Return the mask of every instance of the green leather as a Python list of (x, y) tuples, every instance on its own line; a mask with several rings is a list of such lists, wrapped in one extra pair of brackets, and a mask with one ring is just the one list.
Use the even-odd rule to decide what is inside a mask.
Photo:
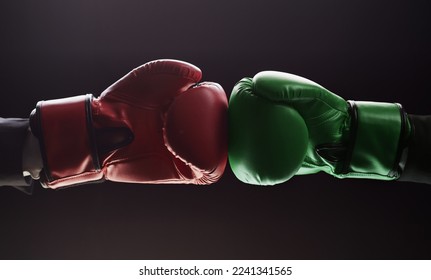
[(399, 139), (402, 134), (403, 138), (408, 137), (410, 129), (408, 121), (404, 122), (407, 127), (403, 130), (403, 120), (400, 111), (400, 105), (388, 103), (366, 102), (353, 102), (357, 109), (357, 116), (358, 120), (356, 134), (352, 144), (353, 148), (348, 174), (340, 174), (340, 177), (354, 177), (389, 180), (396, 179), (400, 176), (400, 172), (398, 171), (397, 160), (400, 143), (404, 139)]
[(232, 169), (237, 178), (246, 183), (258, 185), (272, 185), (286, 181), (294, 175), (300, 167), (306, 153), (308, 138), (308, 133), (304, 120), (293, 108), (279, 104), (252, 94), (253, 84), (251, 78), (245, 78), (236, 84), (230, 97), (229, 104), (229, 161)]
[[(283, 153), (277, 154), (278, 158), (271, 163), (269, 153), (265, 163), (266, 169), (277, 168), (277, 173), (284, 161), (280, 158), (285, 156), (287, 178), (291, 178), (292, 166), (299, 164), (300, 168), (296, 171), (295, 175), (311, 174), (322, 171), (339, 178), (362, 178), (388, 180), (397, 179), (400, 175), (402, 153), (404, 148), (404, 144), (410, 133), (410, 126), (399, 104), (371, 102), (347, 102), (342, 98), (319, 85), (307, 79), (287, 73), (271, 71), (265, 71), (257, 74), (252, 80), (248, 79), (248, 87), (247, 94), (254, 97), (254, 103), (261, 102), (266, 109), (282, 107), (294, 109), (304, 121), (308, 131), (308, 140), (306, 144), (305, 156), (301, 162), (293, 162), (301, 159), (297, 155), (296, 147), (291, 147), (292, 143), (304, 141), (304, 136), (289, 128), (293, 122), (297, 122), (297, 116), (292, 120), (290, 116), (272, 115), (268, 114), (255, 125), (245, 125), (237, 120), (245, 110), (247, 114), (258, 113), (255, 109), (258, 105), (251, 105), (238, 98), (239, 87), (235, 87), (232, 93), (229, 110), (230, 134), (230, 144), (236, 143), (229, 147), (229, 159), (236, 175), (235, 165), (242, 160), (242, 155), (247, 155), (249, 166), (254, 153), (265, 154), (268, 149), (272, 152), (282, 149)], [(245, 139), (236, 138), (240, 135), (247, 135), (251, 137), (258, 133), (266, 133), (259, 128), (267, 126), (272, 127), (272, 133), (260, 138), (258, 147), (248, 139), (247, 145), (241, 145)], [(297, 141), (290, 139), (288, 143), (278, 139), (274, 142), (273, 138), (277, 129), (282, 130), (284, 134), (289, 134), (291, 138), (297, 137)], [(250, 169), (244, 165), (242, 169), (255, 176), (259, 176), (260, 168)], [(271, 177), (267, 178), (266, 183), (274, 184), (282, 182), (282, 175), (271, 181)], [(241, 154), (237, 152), (239, 146), (242, 150)], [(289, 151), (295, 156), (288, 155)]]

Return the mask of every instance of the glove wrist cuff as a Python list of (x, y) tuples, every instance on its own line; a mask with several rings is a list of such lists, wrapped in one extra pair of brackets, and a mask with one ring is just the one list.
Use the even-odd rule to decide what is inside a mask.
[(405, 112), (400, 104), (393, 103), (365, 102), (348, 101), (350, 108), (351, 120), (349, 152), (341, 172), (341, 177), (356, 177), (387, 180), (398, 179), (404, 167), (406, 148), (406, 140), (410, 132), (410, 126)]
[[(30, 123), (32, 132), (39, 140), (43, 161), (43, 170), (41, 173), (41, 182), (44, 187), (55, 188), (64, 185), (60, 182), (68, 181), (67, 185), (75, 183), (79, 183), (78, 177), (94, 174), (94, 175), (100, 171), (100, 162), (98, 156), (94, 130), (92, 123), (91, 103), (93, 96), (90, 94), (79, 96), (39, 102), (30, 117)], [(91, 178), (85, 178), (87, 182)], [(101, 178), (93, 178), (94, 181)]]

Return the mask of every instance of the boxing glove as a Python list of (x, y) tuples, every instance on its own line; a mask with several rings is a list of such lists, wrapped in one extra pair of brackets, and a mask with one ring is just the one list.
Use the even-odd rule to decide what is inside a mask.
[(272, 185), (285, 182), (295, 175), (311, 174), (323, 171), (338, 178), (362, 178), (386, 180), (398, 179), (404, 167), (407, 155), (407, 147), (411, 132), (411, 127), (405, 112), (400, 104), (354, 101), (347, 101), (312, 81), (292, 74), (272, 71), (259, 72), (252, 78), (245, 78), (238, 82), (232, 92), (229, 102), (229, 161), (235, 176), (243, 182), (259, 185)]
[(186, 62), (174, 60), (156, 60), (145, 64), (133, 70), (108, 88), (97, 99), (90, 94), (55, 100), (40, 101), (30, 116), (31, 131), (39, 140), (43, 161), (43, 169), (40, 175), (40, 181), (43, 186), (49, 188), (57, 188), (106, 180), (120, 182), (162, 184), (162, 183), (209, 184), (216, 182), (223, 174), (227, 158), (227, 99), (223, 88), (218, 84), (210, 82), (200, 82), (202, 74), (199, 68)]

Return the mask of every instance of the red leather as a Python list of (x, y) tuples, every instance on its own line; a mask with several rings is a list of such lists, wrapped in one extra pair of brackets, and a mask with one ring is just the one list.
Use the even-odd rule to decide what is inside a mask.
[(227, 138), (227, 117), (225, 111), (227, 107), (227, 101), (224, 97), (226, 96), (222, 88), (219, 84), (206, 82), (198, 85), (190, 89), (176, 99), (167, 111), (164, 126), (164, 134), (165, 142), (169, 150), (184, 162), (193, 163), (192, 170), (199, 183), (204, 184), (208, 184), (214, 182), (219, 179), (223, 172), (227, 157), (227, 143), (223, 140)]
[[(147, 63), (133, 70), (103, 92), (100, 97), (90, 102), (91, 126), (88, 125), (88, 118), (85, 114), (84, 97), (43, 102), (39, 106), (40, 130), (37, 135), (43, 144), (44, 158), (48, 173), (42, 177), (42, 185), (51, 188), (55, 188), (92, 181), (105, 178), (112, 181), (138, 183), (176, 183), (209, 184), (218, 180), (224, 172), (227, 158), (227, 100), (225, 92), (220, 85), (213, 83), (198, 84), (202, 75), (198, 68), (188, 63), (174, 60), (160, 60)], [(113, 127), (127, 127), (133, 134), (133, 140), (128, 144), (98, 158), (92, 155), (93, 134), (94, 130)], [(99, 171), (96, 160), (101, 166)]]
[[(45, 154), (46, 160), (49, 164), (45, 164), (45, 169), (50, 169), (49, 178), (61, 178), (65, 169), (74, 174), (80, 174), (90, 169), (94, 166), (91, 155), (90, 140), (88, 137), (63, 137), (59, 139), (58, 135), (68, 135), (69, 131), (73, 131), (76, 135), (87, 135), (85, 101), (86, 95), (42, 102), (40, 105), (43, 111), (40, 115), (42, 130), (45, 131), (44, 138), (44, 144), (50, 152)], [(58, 118), (59, 114), (65, 116), (64, 118)], [(56, 163), (51, 168), (51, 163)], [(58, 144), (61, 140), (61, 145)]]

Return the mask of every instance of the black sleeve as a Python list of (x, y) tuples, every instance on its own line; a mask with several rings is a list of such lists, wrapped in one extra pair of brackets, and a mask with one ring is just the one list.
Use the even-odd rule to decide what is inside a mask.
[(412, 125), (412, 133), (408, 148), (408, 153), (405, 168), (398, 180), (403, 181), (431, 184), (431, 116), (427, 116), (409, 115), (410, 124)]
[(23, 176), (22, 163), (22, 152), (24, 143), (29, 127), (29, 119), (13, 118), (0, 118), (0, 151), (1, 155), (0, 162), (0, 186), (10, 186), (15, 187), (25, 192), (31, 193), (32, 185), (32, 179)]

